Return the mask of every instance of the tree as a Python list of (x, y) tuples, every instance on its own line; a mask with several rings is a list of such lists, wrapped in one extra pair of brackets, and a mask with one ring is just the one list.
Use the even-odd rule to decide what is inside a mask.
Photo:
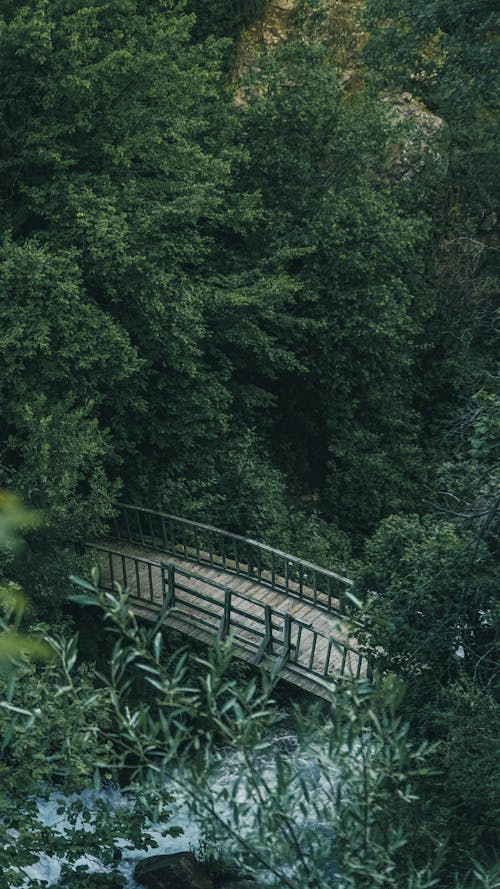
[(372, 71), (376, 86), (382, 84), (408, 89), (422, 96), (428, 105), (444, 117), (450, 128), (446, 133), (450, 141), (451, 179), (458, 188), (466, 188), (469, 199), (475, 194), (475, 203), (487, 208), (495, 205), (496, 184), (494, 171), (498, 164), (499, 85), (496, 61), (496, 35), (499, 23), (498, 11), (495, 3), (481, 0), (462, 0), (454, 3), (444, 0), (413, 4), (404, 0), (370, 0), (366, 7), (365, 22), (370, 31), (370, 38), (364, 50), (364, 56)]
[(409, 91), (442, 119), (437, 147), (441, 159), (441, 176), (424, 184), (425, 202), (433, 221), (434, 243), (429, 253), (429, 271), (439, 295), (421, 370), (424, 381), (422, 411), (426, 418), (427, 434), (440, 444), (439, 425), (456, 412), (457, 399), (465, 392), (469, 398), (480, 385), (484, 374), (495, 370), (495, 303), (498, 290), (498, 185), (496, 171), (499, 165), (499, 82), (496, 61), (499, 17), (496, 5), (486, 0), (436, 0), (411, 3), (406, 0), (369, 0), (362, 17), (370, 36), (361, 54), (368, 70), (368, 80), (371, 90)]
[(196, 19), (193, 34), (196, 39), (205, 38), (211, 35), (222, 36), (237, 40), (240, 35), (242, 29), (252, 23), (263, 11), (265, 7), (265, 0), (219, 0), (190, 0), (187, 8), (195, 13)]
[(428, 234), (425, 216), (402, 211), (397, 196), (388, 193), (382, 173), (388, 128), (376, 104), (365, 97), (350, 98), (343, 94), (329, 49), (318, 43), (306, 44), (297, 40), (264, 51), (245, 86), (242, 115), (248, 159), (240, 174), (249, 189), (260, 188), (265, 215), (257, 235), (257, 249), (276, 265), (280, 264), (297, 291), (282, 325), (282, 337), (295, 358), (295, 367), (282, 366), (271, 389), (276, 403), (276, 419), (267, 433), (278, 460), (290, 473), (292, 490), (319, 491), (324, 514), (360, 537), (386, 513), (417, 497), (424, 473), (415, 398), (418, 386), (413, 366), (420, 352), (423, 327), (433, 308), (433, 295), (427, 284), (424, 255)]
[(489, 755), (500, 743), (500, 713), (498, 703), (500, 687), (500, 616), (498, 598), (498, 400), (494, 392), (480, 391), (456, 423), (451, 435), (456, 451), (443, 466), (440, 481), (445, 495), (435, 499), (434, 510), (423, 517), (393, 516), (383, 522), (367, 546), (354, 591), (368, 602), (367, 647), (381, 670), (391, 669), (406, 677), (407, 692), (402, 709), (411, 721), (411, 737), (441, 742), (431, 760), (437, 775), (431, 782), (425, 778), (415, 784), (421, 801), (412, 813), (414, 842), (410, 845), (421, 863), (434, 853), (443, 855), (443, 868), (460, 880), (473, 853), (485, 861), (494, 862), (500, 771)]
[[(116, 843), (128, 840), (132, 848), (148, 848), (155, 843), (148, 830), (150, 807), (155, 807), (164, 835), (178, 835), (179, 829), (169, 824), (170, 818), (166, 804), (172, 800), (164, 788), (151, 796), (147, 790), (121, 801), (121, 805), (110, 807), (104, 794), (93, 792), (96, 777), (106, 782), (111, 777), (112, 751), (106, 735), (112, 724), (109, 696), (92, 665), (77, 663), (77, 638), (47, 637), (47, 625), (28, 624), (29, 603), (19, 586), (2, 578), (0, 585), (0, 791), (2, 801), (2, 817), (0, 825), (0, 885), (41, 887), (36, 865), (45, 855), (60, 860), (60, 882), (67, 886), (80, 886), (82, 875), (87, 874), (89, 857), (107, 869), (86, 879), (89, 889), (124, 886), (124, 879), (115, 867), (122, 854)], [(11, 552), (25, 552), (22, 535), (39, 523), (40, 515), (24, 508), (18, 497), (3, 491), (0, 496), (0, 551), (5, 560)], [(56, 806), (57, 820), (49, 826), (39, 816), (45, 802)]]
[(3, 481), (45, 509), (49, 532), (60, 539), (97, 532), (110, 512), (120, 472), (136, 492), (167, 467), (171, 478), (198, 474), (205, 450), (214, 451), (228, 425), (227, 368), (210, 366), (204, 354), (207, 331), (205, 301), (210, 302), (210, 289), (202, 283), (215, 229), (224, 215), (223, 201), (231, 163), (216, 144), (215, 133), (226, 128), (227, 104), (218, 104), (219, 53), (215, 40), (196, 47), (190, 41), (191, 20), (179, 2), (140, 3), (135, 0), (30, 2), (21, 7), (6, 1), (0, 4), (0, 74), (5, 102), (1, 119), (0, 180), (2, 184), (2, 260), (0, 290), (1, 343), (6, 362), (0, 394), (4, 419), (2, 466)]
[[(294, 293), (286, 274), (245, 249), (261, 219), (258, 194), (233, 180), (231, 171), (240, 157), (239, 126), (232, 98), (220, 88), (221, 53), (226, 45), (209, 37), (202, 45), (192, 40), (193, 16), (185, 14), (182, 2), (162, 2), (58, 0), (51, 4), (33, 1), (20, 8), (6, 2), (2, 6), (0, 77), (7, 99), (2, 120), (0, 179), (3, 184), (3, 274), (0, 308), (8, 369), (1, 394), (6, 417), (5, 480), (30, 498), (33, 474), (38, 477), (36, 496), (48, 512), (49, 527), (61, 540), (68, 530), (64, 516), (73, 516), (73, 534), (94, 533), (108, 514), (121, 476), (130, 497), (159, 499), (179, 490), (181, 510), (202, 508), (206, 519), (225, 482), (219, 454), (231, 452), (234, 464), (256, 420), (270, 404), (270, 384), (281, 366), (294, 367), (291, 352), (280, 341), (280, 319)], [(40, 483), (47, 474), (30, 445), (29, 416), (36, 434), (50, 423), (52, 441), (69, 439), (67, 448), (59, 448), (52, 470), (65, 479), (64, 494)], [(82, 432), (79, 445), (73, 449), (74, 432), (79, 419)], [(226, 503), (235, 491), (221, 491)], [(53, 445), (40, 442), (43, 454)], [(258, 433), (258, 451), (265, 451)]]

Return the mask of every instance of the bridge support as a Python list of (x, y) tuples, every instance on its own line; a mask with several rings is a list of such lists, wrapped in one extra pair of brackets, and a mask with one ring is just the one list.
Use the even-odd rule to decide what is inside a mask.
[(255, 665), (260, 663), (265, 654), (272, 653), (272, 610), (269, 605), (265, 605), (264, 610), (264, 638), (260, 647), (255, 657), (254, 661)]
[(218, 639), (221, 640), (225, 639), (229, 632), (230, 622), (231, 603), (232, 593), (230, 589), (226, 588), (224, 591), (224, 609), (218, 634)]
[(283, 649), (276, 665), (280, 668), (286, 664), (290, 660), (291, 642), (291, 624), (292, 616), (288, 613), (284, 615), (283, 638)]
[(164, 619), (168, 611), (174, 607), (175, 603), (175, 566), (172, 564), (166, 564), (162, 562), (160, 564), (162, 583), (163, 602), (159, 616), (159, 622), (161, 623)]

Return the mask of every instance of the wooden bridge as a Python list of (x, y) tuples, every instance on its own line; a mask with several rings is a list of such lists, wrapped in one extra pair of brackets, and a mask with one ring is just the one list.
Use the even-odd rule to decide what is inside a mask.
[(359, 677), (367, 673), (367, 661), (357, 648), (353, 633), (359, 624), (353, 604), (346, 594), (353, 583), (343, 576), (248, 538), (161, 512), (120, 503), (112, 535), (96, 543), (87, 543), (86, 548), (94, 554), (101, 569), (101, 586), (112, 590), (116, 582), (128, 589), (135, 613), (143, 619), (157, 621), (160, 615), (165, 624), (192, 638), (207, 644), (231, 634), (236, 656), (252, 664), (273, 663), (280, 668), (284, 679), (320, 697), (328, 696), (325, 680), (350, 676)]

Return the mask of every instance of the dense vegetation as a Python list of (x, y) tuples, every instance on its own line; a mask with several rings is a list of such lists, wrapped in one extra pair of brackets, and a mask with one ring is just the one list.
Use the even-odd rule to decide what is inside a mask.
[[(280, 37), (242, 50), (242, 32), (274, 4), (191, 0), (0, 0), (0, 76), (3, 98), (0, 119), (0, 398), (1, 404), (0, 487), (16, 492), (43, 520), (24, 517), (26, 548), (16, 555), (6, 536), (2, 594), (20, 640), (19, 582), (29, 595), (35, 618), (71, 632), (76, 612), (68, 608), (69, 574), (79, 569), (71, 541), (104, 530), (117, 496), (252, 535), (353, 576), (367, 616), (365, 644), (378, 661), (380, 676), (395, 672), (405, 679), (406, 693), (398, 705), (410, 746), (438, 741), (412, 776), (419, 799), (401, 810), (386, 792), (393, 775), (375, 798), (390, 826), (399, 823), (407, 844), (389, 849), (395, 870), (380, 886), (466, 886), (474, 857), (485, 870), (474, 885), (492, 886), (498, 843), (500, 780), (498, 532), (500, 418), (496, 358), (499, 231), (498, 14), (495, 3), (474, 0), (370, 0), (354, 14), (349, 5), (299, 0), (279, 18)], [(34, 675), (56, 728), (49, 756), (75, 731), (82, 745), (47, 772), (30, 758), (45, 732), (35, 718), (32, 741), (4, 722), (5, 793), (27, 778), (59, 781), (75, 763), (81, 787), (116, 743), (111, 701), (89, 665), (82, 665), (73, 702), (100, 694), (86, 710), (81, 737), (76, 730), (82, 711), (51, 712), (50, 687), (64, 684), (68, 651), (52, 646), (59, 666), (31, 667), (18, 684), (21, 710), (32, 710)], [(350, 886), (371, 886), (387, 848), (366, 861)], [(398, 731), (391, 701), (382, 700), (385, 744)], [(432, 861), (436, 876), (410, 877)], [(126, 639), (144, 653), (144, 640)], [(15, 694), (6, 672), (6, 695)]]

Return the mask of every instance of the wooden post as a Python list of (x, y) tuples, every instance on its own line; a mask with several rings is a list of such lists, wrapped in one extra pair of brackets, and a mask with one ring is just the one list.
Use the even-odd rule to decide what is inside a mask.
[(248, 538), (250, 534), (250, 531), (246, 531), (245, 534), (246, 538), (247, 562), (247, 570), (249, 576), (253, 576), (253, 573), (255, 565), (254, 558), (253, 547)]
[(346, 662), (347, 656), (347, 648), (344, 647), (341, 664), (340, 670), (340, 674), (343, 678), (345, 671)]
[(224, 609), (218, 634), (218, 639), (223, 640), (228, 635), (230, 624), (231, 601), (232, 595), (232, 591), (227, 588), (224, 591)]
[(303, 626), (302, 624), (298, 624), (298, 625), (295, 650), (293, 659), (295, 663), (297, 663), (300, 655), (300, 649)]
[(159, 613), (157, 626), (161, 626), (169, 610), (173, 607), (175, 600), (175, 581), (174, 566), (172, 565), (161, 562), (160, 566), (163, 594), (163, 604)]
[(290, 614), (284, 614), (283, 639), (283, 649), (276, 663), (276, 667), (281, 670), (285, 664), (289, 661), (290, 657), (291, 639), (291, 620), (292, 618)]
[(126, 566), (126, 560), (124, 555), (122, 553), (121, 558), (122, 569), (123, 581), (123, 585), (124, 589), (128, 590), (128, 584)]
[(272, 646), (273, 642), (272, 637), (272, 611), (271, 606), (265, 605), (264, 613), (265, 625), (265, 637), (267, 642), (266, 649), (270, 652), (272, 652)]
[(261, 645), (252, 663), (259, 664), (266, 653), (272, 653), (272, 608), (268, 605), (264, 605), (264, 638)]
[[(172, 564), (166, 564), (167, 572), (167, 577), (166, 590), (164, 596), (164, 608), (173, 608), (175, 605), (175, 566)], [(162, 572), (162, 576), (164, 576), (165, 565), (161, 562)]]
[(165, 588), (167, 583), (166, 572), (165, 568), (166, 568), (165, 564), (161, 561), (160, 566), (161, 580), (162, 602), (162, 611), (163, 607), (163, 603), (165, 602)]
[(292, 617), (288, 612), (284, 617), (283, 644), (283, 659), (289, 660), (290, 655), (291, 641), (291, 623)]
[(331, 639), (329, 640), (328, 647), (325, 662), (325, 666), (323, 672), (323, 676), (325, 677), (328, 675), (329, 667), (330, 660), (333, 643)]
[(158, 618), (158, 625), (161, 625), (167, 613), (175, 604), (175, 570), (174, 565), (162, 563), (160, 565), (163, 593), (163, 603)]

